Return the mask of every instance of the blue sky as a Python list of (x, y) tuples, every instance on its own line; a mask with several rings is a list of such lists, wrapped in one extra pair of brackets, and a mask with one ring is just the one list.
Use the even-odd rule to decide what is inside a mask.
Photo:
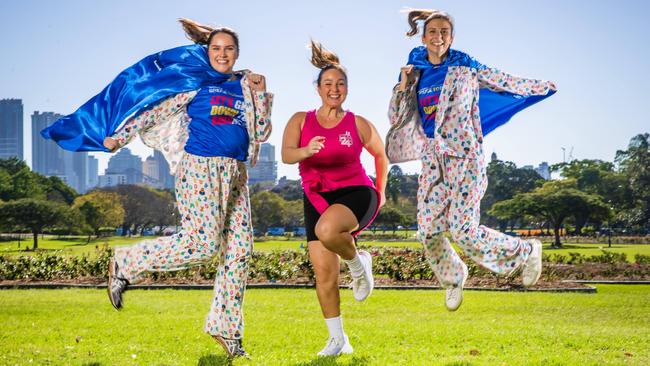
[[(419, 37), (408, 39), (404, 34), (408, 28), (403, 8), (436, 8), (448, 11), (456, 19), (456, 37), (452, 47), (469, 53), (485, 64), (517, 75), (554, 81), (560, 90), (556, 95), (524, 111), (486, 138), (486, 153), (496, 151), (500, 159), (513, 161), (519, 165), (536, 165), (543, 161), (554, 163), (563, 161), (562, 148), (573, 149), (573, 157), (612, 160), (617, 149), (624, 149), (633, 135), (650, 131), (646, 88), (650, 83), (649, 41), (650, 26), (646, 19), (650, 6), (646, 1), (582, 1), (572, 0), (522, 1), (508, 0), (486, 1), (243, 1), (80, 1), (3, 0), (0, 4), (0, 33), (3, 55), (0, 59), (0, 98), (22, 98), (25, 109), (26, 158), (31, 160), (31, 113), (36, 110), (69, 114), (99, 91), (123, 69), (149, 54), (188, 43), (176, 19), (184, 16), (209, 24), (230, 26), (240, 33), (241, 55), (236, 68), (247, 68), (266, 75), (269, 90), (276, 94), (273, 112), (274, 133), (269, 141), (275, 145), (278, 158), (284, 124), (294, 112), (319, 107), (319, 101), (313, 83), (318, 71), (308, 62), (309, 52), (306, 46), (311, 36), (338, 53), (349, 74), (349, 95), (344, 107), (371, 120), (384, 136), (388, 129), (387, 108), (391, 89), (411, 48), (420, 44)], [(279, 163), (279, 176), (298, 177), (297, 167)], [(129, 146), (143, 158), (151, 151), (138, 142)], [(401, 165), (406, 172), (417, 172), (420, 167), (416, 162)], [(109, 155), (97, 153), (102, 173)], [(367, 155), (364, 161), (370, 174), (374, 171)]]

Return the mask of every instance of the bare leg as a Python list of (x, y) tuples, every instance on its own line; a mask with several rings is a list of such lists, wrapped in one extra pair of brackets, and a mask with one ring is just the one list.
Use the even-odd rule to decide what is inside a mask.
[(337, 254), (329, 250), (319, 241), (310, 241), (308, 244), (310, 258), (316, 277), (316, 291), (323, 315), (326, 319), (340, 316), (339, 272), (340, 270), (339, 258)]
[(338, 204), (333, 204), (324, 211), (317, 223), (315, 228), (315, 232), (320, 241), (325, 248), (337, 254), (342, 258), (346, 260), (350, 260), (354, 258), (356, 254), (356, 249), (351, 232), (358, 228), (359, 224), (356, 217), (352, 211), (344, 205)]

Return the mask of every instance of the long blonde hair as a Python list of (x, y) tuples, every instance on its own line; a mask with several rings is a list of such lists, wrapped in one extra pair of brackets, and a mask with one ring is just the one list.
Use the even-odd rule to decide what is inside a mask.
[(335, 69), (340, 71), (344, 76), (347, 82), (347, 74), (345, 70), (341, 64), (338, 55), (331, 51), (327, 49), (320, 43), (312, 39), (310, 42), (310, 46), (312, 53), (311, 64), (320, 69), (316, 84), (320, 86), (322, 76), (324, 72), (331, 69)]
[(415, 22), (422, 20), (424, 21), (423, 27), (423, 33), (426, 28), (427, 23), (434, 19), (443, 19), (450, 23), (451, 29), (451, 33), (453, 37), (454, 31), (454, 22), (452, 17), (446, 12), (438, 10), (430, 9), (413, 9), (408, 11), (408, 17), (407, 17), (410, 29), (406, 34), (407, 36), (411, 37), (417, 34), (418, 30), (417, 23)]

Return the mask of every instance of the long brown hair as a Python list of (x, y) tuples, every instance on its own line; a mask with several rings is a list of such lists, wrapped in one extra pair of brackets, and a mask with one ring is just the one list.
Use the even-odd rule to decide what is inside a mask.
[(423, 33), (426, 28), (427, 23), (434, 19), (443, 19), (450, 23), (451, 29), (451, 33), (453, 37), (454, 31), (454, 22), (452, 17), (446, 12), (438, 10), (428, 9), (413, 9), (408, 12), (408, 17), (407, 17), (410, 29), (406, 34), (407, 36), (411, 37), (417, 34), (418, 30), (417, 23), (415, 22), (422, 20), (424, 21), (423, 28)]
[(209, 45), (214, 36), (219, 33), (225, 33), (231, 35), (238, 51), (239, 51), (239, 38), (237, 33), (233, 29), (226, 27), (220, 27), (216, 28), (202, 24), (187, 18), (180, 18), (179, 20), (185, 32), (187, 37), (195, 43), (205, 45)]
[(333, 52), (327, 49), (320, 43), (312, 39), (310, 42), (310, 47), (312, 52), (311, 63), (320, 70), (317, 80), (317, 85), (320, 86), (323, 73), (328, 70), (333, 69), (339, 70), (344, 76), (347, 82), (347, 74), (345, 70), (341, 64), (338, 56)]

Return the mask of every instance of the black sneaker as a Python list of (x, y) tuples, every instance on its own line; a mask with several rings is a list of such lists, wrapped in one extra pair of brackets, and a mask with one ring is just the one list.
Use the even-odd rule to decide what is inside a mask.
[(108, 276), (108, 283), (107, 288), (109, 299), (114, 308), (118, 310), (122, 308), (122, 294), (126, 289), (128, 285), (128, 281), (115, 275), (119, 272), (119, 268), (113, 256), (109, 261)]
[(240, 357), (249, 358), (249, 355), (243, 348), (241, 339), (234, 339), (224, 338), (220, 336), (213, 336), (214, 339), (223, 347), (227, 354), (228, 358), (235, 358)]

